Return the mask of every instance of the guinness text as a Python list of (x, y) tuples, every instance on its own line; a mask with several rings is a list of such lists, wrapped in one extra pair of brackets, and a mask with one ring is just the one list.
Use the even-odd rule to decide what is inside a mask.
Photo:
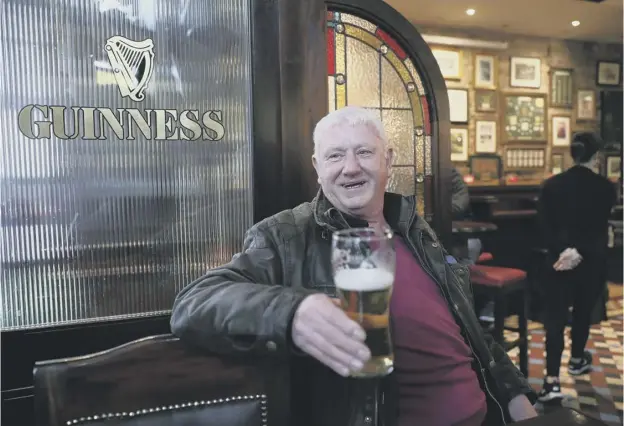
[(36, 105), (28, 105), (21, 109), (18, 116), (18, 125), (22, 134), (31, 139), (50, 139), (53, 135), (60, 139), (104, 140), (113, 135), (119, 139), (134, 140), (139, 134), (149, 140), (201, 140), (219, 141), (225, 136), (221, 110), (209, 110), (200, 115), (199, 110), (185, 110), (180, 112), (169, 109), (148, 109), (142, 110), (127, 108), (116, 109), (88, 107), (75, 107)]

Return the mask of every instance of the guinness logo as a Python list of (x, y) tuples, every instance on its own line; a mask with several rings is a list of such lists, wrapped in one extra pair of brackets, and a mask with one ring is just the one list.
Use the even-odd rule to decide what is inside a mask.
[(145, 97), (144, 92), (152, 75), (154, 64), (153, 60), (154, 56), (153, 49), (154, 45), (152, 39), (146, 39), (142, 41), (135, 41), (119, 36), (113, 36), (107, 40), (105, 47), (106, 52), (122, 97), (128, 97), (134, 101), (142, 101)]
[[(20, 132), (29, 139), (50, 139), (54, 137), (65, 140), (105, 140), (113, 135), (120, 140), (134, 140), (140, 135), (148, 140), (194, 141), (199, 140), (220, 141), (226, 133), (222, 111), (215, 109), (201, 111), (197, 109), (180, 110), (171, 108), (155, 109), (115, 108), (84, 106), (44, 105), (31, 104), (23, 107), (17, 117)], [(122, 97), (127, 97), (138, 103), (146, 98), (144, 92), (152, 76), (154, 65), (153, 40), (134, 41), (118, 35), (110, 37), (106, 42), (105, 49), (111, 66), (111, 70)]]

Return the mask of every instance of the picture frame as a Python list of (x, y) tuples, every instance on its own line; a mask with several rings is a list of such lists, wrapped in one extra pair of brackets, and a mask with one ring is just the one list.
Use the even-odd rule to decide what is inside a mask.
[(502, 177), (502, 169), (503, 169), (501, 157), (495, 154), (478, 154), (469, 156), (469, 165), (470, 173), (475, 179), (475, 184), (480, 185), (499, 185)]
[(568, 116), (552, 116), (551, 120), (551, 127), (552, 147), (565, 147), (570, 146), (571, 140), (571, 118)]
[(475, 153), (497, 153), (497, 122), (492, 120), (478, 120), (475, 124)]
[(574, 105), (574, 93), (573, 74), (573, 70), (567, 69), (551, 69), (550, 74), (550, 105), (551, 107), (572, 109)]
[(554, 175), (561, 173), (564, 171), (564, 154), (562, 153), (553, 153), (551, 157), (551, 174)]
[(611, 156), (607, 156), (606, 163), (606, 177), (611, 180), (617, 180), (621, 178), (621, 169), (622, 171), (621, 156), (619, 155)]
[(477, 53), (474, 56), (474, 88), (496, 89), (497, 85), (498, 72), (497, 67), (497, 58), (493, 55)]
[(582, 90), (578, 90), (577, 95), (577, 103), (576, 108), (577, 120), (596, 120), (596, 92), (593, 90), (584, 89)]
[(450, 128), (451, 144), (451, 162), (463, 162), (468, 161), (468, 128)]
[(498, 94), (495, 90), (491, 90), (477, 89), (475, 92), (475, 110), (478, 112), (496, 112), (498, 108)]
[(511, 57), (510, 62), (510, 87), (527, 88), (532, 88), (539, 89), (541, 86), (541, 61), (539, 58), (521, 57)]
[(432, 47), (431, 50), (437, 62), (444, 79), (455, 80), (460, 80), (462, 76), (462, 53), (459, 49), (455, 49), (446, 47)]
[(545, 163), (546, 149), (542, 147), (536, 147), (528, 146), (530, 147), (518, 146), (505, 146), (505, 170), (543, 169)]
[(549, 139), (547, 131), (547, 112), (546, 95), (537, 93), (509, 93), (504, 96), (504, 117), (501, 131), (505, 141), (537, 142), (546, 143)]
[(468, 123), (468, 89), (448, 89), (447, 92), (449, 100), (450, 115), (450, 119), (451, 123), (464, 124)]
[(596, 84), (600, 86), (620, 86), (622, 79), (622, 67), (619, 62), (607, 61), (598, 61), (596, 65)]

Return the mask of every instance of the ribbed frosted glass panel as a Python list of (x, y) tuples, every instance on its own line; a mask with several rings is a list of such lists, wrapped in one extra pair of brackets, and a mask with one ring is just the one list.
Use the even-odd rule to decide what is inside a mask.
[(13, 330), (159, 314), (170, 310), (177, 291), (207, 270), (228, 260), (239, 248), (243, 233), (252, 223), (251, 92), (250, 9), (249, 0), (183, 1), (179, 0), (0, 0), (0, 216), (1, 330)]

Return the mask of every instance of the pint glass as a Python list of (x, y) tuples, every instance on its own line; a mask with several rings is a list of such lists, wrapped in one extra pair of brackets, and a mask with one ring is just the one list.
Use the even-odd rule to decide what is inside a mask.
[(332, 257), (333, 277), (342, 308), (351, 319), (359, 323), (366, 332), (366, 343), (371, 353), (371, 358), (360, 371), (351, 371), (351, 377), (374, 377), (388, 375), (393, 369), (393, 351), (390, 333), (389, 308), (395, 273), (396, 258), (391, 231), (379, 232), (371, 228), (352, 228), (335, 232), (332, 238)]

